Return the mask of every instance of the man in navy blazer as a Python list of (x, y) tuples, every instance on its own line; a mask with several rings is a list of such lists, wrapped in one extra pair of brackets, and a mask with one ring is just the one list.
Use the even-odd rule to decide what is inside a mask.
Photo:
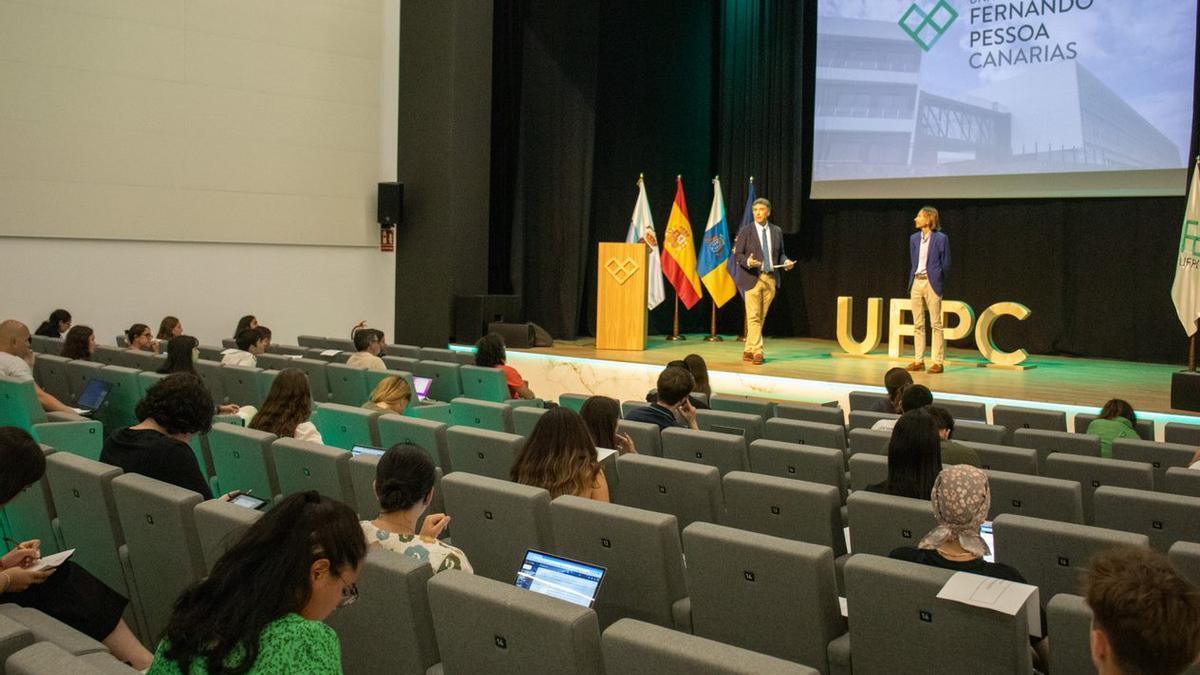
[(768, 309), (780, 284), (780, 271), (791, 270), (795, 263), (785, 255), (781, 228), (766, 220), (770, 214), (770, 201), (760, 198), (753, 202), (752, 211), (755, 222), (741, 229), (736, 237), (734, 246), (735, 272), (735, 284), (744, 294), (747, 328), (743, 359), (759, 366), (764, 362), (762, 329)]
[(910, 258), (911, 264), (908, 284), (914, 321), (915, 360), (906, 367), (910, 371), (920, 371), (925, 369), (924, 360), (926, 337), (926, 323), (925, 312), (928, 308), (929, 322), (933, 334), (931, 356), (933, 362), (928, 371), (932, 374), (942, 373), (945, 348), (944, 342), (941, 303), (944, 292), (945, 275), (950, 266), (950, 252), (948, 238), (941, 230), (938, 210), (931, 206), (925, 206), (918, 213), (914, 220), (917, 231), (910, 238)]

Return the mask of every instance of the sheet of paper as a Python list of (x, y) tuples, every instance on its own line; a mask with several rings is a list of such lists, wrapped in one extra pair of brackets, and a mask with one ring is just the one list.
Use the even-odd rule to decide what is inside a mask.
[(847, 598), (839, 596), (838, 598), (841, 615), (844, 617), (848, 617), (848, 607)]
[(72, 548), (52, 555), (41, 558), (30, 568), (36, 571), (57, 567), (67, 560), (73, 553), (76, 549)]
[(1022, 610), (1026, 612), (1029, 634), (1037, 636), (1042, 634), (1040, 619), (1038, 587), (965, 572), (957, 572), (952, 576), (938, 593), (938, 598), (992, 610), (1015, 616)]
[(341, 350), (337, 349), (327, 349), (320, 352), (321, 356), (334, 356), (340, 353)]
[(618, 451), (614, 449), (596, 447), (597, 455), (597, 459), (598, 463), (602, 463)]

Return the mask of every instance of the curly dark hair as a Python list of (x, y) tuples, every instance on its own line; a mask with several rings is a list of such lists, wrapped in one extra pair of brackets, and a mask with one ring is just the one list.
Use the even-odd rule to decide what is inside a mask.
[(41, 448), (28, 432), (17, 427), (7, 426), (0, 428), (0, 466), (6, 467), (0, 474), (0, 507), (14, 498), (25, 488), (41, 479), (45, 472), (46, 463), (44, 453)]
[(211, 429), (215, 408), (212, 396), (198, 375), (188, 373), (175, 373), (153, 385), (136, 407), (136, 415), (139, 420), (152, 419), (166, 430), (167, 434), (190, 433), (206, 433)]
[(478, 340), (476, 343), (475, 366), (492, 368), (505, 363), (506, 357), (505, 343), (502, 336), (496, 333), (489, 333)]

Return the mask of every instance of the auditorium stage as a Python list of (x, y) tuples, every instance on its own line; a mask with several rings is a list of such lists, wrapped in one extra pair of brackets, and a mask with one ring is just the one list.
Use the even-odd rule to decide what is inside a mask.
[[(706, 359), (715, 392), (779, 399), (815, 402), (836, 400), (847, 408), (849, 390), (881, 390), (882, 375), (889, 367), (906, 365), (908, 359), (834, 357), (842, 351), (836, 341), (800, 338), (766, 339), (766, 363), (757, 367), (741, 360), (742, 344), (727, 335), (723, 342), (705, 342), (702, 335), (688, 335), (686, 341), (672, 342), (659, 335), (650, 337), (645, 351), (597, 350), (592, 338), (556, 342), (554, 348), (509, 349), (509, 363), (518, 369), (541, 398), (555, 398), (561, 393), (598, 393), (626, 400), (642, 398), (664, 364), (695, 352)], [(1170, 378), (1180, 366), (1064, 357), (1031, 355), (1026, 364), (1037, 367), (1024, 371), (980, 367), (985, 361), (973, 350), (949, 349), (946, 370), (943, 374), (914, 373), (914, 381), (955, 398), (1013, 405), (1039, 405), (1067, 411), (1068, 416), (1076, 412), (1093, 412), (1110, 397), (1124, 398), (1149, 419), (1200, 423), (1200, 416), (1170, 409)]]

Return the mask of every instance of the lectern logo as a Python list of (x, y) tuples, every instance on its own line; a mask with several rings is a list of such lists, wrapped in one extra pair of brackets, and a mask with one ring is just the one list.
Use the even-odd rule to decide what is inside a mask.
[(623, 261), (619, 261), (615, 258), (611, 258), (604, 266), (605, 270), (611, 275), (618, 285), (622, 285), (638, 271), (638, 265), (632, 258), (626, 257)]
[(937, 43), (958, 17), (957, 11), (945, 0), (938, 0), (936, 4), (927, 12), (914, 2), (899, 20), (900, 27), (925, 51), (929, 51)]

